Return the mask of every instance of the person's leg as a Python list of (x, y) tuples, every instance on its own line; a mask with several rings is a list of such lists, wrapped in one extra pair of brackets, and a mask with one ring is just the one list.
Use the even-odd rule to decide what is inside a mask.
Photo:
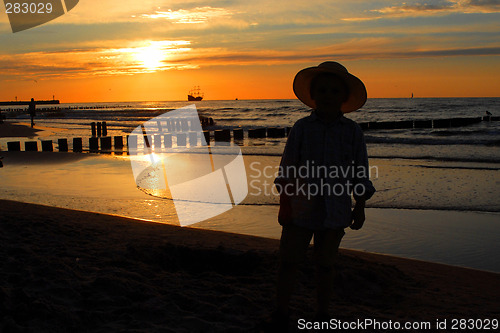
[(280, 243), (280, 261), (278, 273), (277, 290), (277, 308), (278, 312), (284, 315), (288, 315), (290, 299), (294, 289), (298, 267), (305, 257), (306, 252), (311, 240), (313, 232), (311, 230), (292, 225), (287, 225), (283, 227)]
[(315, 232), (314, 237), (314, 249), (317, 271), (317, 312), (319, 317), (327, 317), (329, 312), (328, 310), (333, 291), (333, 285), (335, 274), (334, 266), (341, 240), (345, 233), (343, 229), (329, 229), (325, 231)]

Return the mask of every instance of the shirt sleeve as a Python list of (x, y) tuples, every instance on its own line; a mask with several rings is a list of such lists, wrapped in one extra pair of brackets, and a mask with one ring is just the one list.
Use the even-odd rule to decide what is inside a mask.
[[(354, 148), (354, 158), (356, 169), (356, 176), (354, 179), (354, 185), (355, 189), (354, 194), (354, 198), (357, 200), (362, 199), (367, 200), (371, 198), (376, 191), (376, 190), (369, 178), (370, 171), (366, 145), (364, 136), (363, 132), (359, 126), (356, 126), (355, 133)], [(361, 184), (362, 186), (357, 185)]]
[(288, 183), (293, 182), (293, 180), (287, 170), (290, 170), (290, 167), (295, 167), (298, 165), (300, 158), (300, 126), (296, 123), (292, 128), (289, 134), (280, 163), (279, 171), (278, 175), (274, 181), (275, 184), (283, 185)]

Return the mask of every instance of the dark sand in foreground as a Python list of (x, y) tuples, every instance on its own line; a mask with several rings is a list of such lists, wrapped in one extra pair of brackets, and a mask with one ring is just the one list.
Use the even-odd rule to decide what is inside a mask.
[[(118, 217), (0, 200), (0, 332), (13, 332), (250, 332), (273, 308), (276, 261), (278, 241), (269, 239), (144, 222)], [(451, 318), (500, 318), (500, 274), (479, 271), (367, 253), (343, 250), (339, 258), (335, 300), (331, 308), (334, 317), (345, 321), (369, 318), (397, 321), (429, 321), (434, 325), (437, 318), (447, 318), (449, 327)], [(299, 318), (313, 319), (314, 313), (314, 270), (306, 264), (299, 274), (299, 284), (292, 302), (292, 325)]]

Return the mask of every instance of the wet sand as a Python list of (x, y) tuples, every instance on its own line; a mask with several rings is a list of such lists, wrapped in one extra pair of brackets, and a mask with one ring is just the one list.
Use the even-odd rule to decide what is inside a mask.
[[(272, 311), (278, 240), (152, 223), (119, 217), (1, 200), (0, 205), (0, 296), (0, 330), (6, 332), (116, 332), (121, 331), (152, 332), (252, 332), (257, 324)], [(429, 321), (434, 325), (437, 319), (448, 319), (448, 329), (452, 318), (499, 318), (500, 274), (354, 251), (342, 250), (339, 258), (335, 283), (335, 298), (331, 308), (335, 318), (345, 321), (370, 318), (397, 321)], [(312, 320), (314, 313), (314, 270), (307, 262), (299, 273), (299, 284), (292, 302), (292, 325), (296, 325), (298, 317)]]
[(31, 137), (36, 136), (37, 131), (38, 132), (42, 130), (38, 128), (31, 128), (29, 125), (17, 123), (12, 123), (6, 122), (0, 125), (0, 138), (9, 137)]
[(48, 139), (53, 136), (59, 136), (64, 137), (67, 133), (66, 129), (51, 127), (43, 126), (43, 124), (35, 124), (34, 128), (31, 128), (30, 123), (20, 122), (14, 122), (8, 121), (0, 125), (0, 152), (2, 148), (6, 149), (7, 142), (12, 141), (26, 141), (26, 139)]

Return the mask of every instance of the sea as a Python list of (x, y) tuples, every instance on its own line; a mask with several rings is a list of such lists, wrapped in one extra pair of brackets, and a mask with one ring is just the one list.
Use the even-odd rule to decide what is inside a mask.
[[(370, 157), (379, 158), (429, 159), (495, 163), (500, 161), (500, 121), (482, 121), (468, 126), (444, 128), (386, 129), (366, 131), (365, 136)], [(170, 111), (192, 104), (194, 102), (174, 101), (172, 102), (126, 102), (104, 103), (64, 103), (57, 106), (62, 112), (45, 112), (39, 109), (37, 117), (46, 126), (68, 129), (68, 137), (90, 137), (90, 122), (107, 122), (108, 135), (128, 135), (135, 128), (146, 121)], [(363, 109), (345, 115), (359, 123), (416, 120), (435, 120), (440, 119), (485, 117), (489, 111), (493, 117), (500, 116), (500, 98), (373, 98), (368, 100)], [(209, 129), (241, 128), (246, 129), (265, 127), (288, 127), (293, 125), (295, 121), (310, 114), (310, 109), (297, 100), (250, 100), (212, 101), (208, 100), (194, 103), (201, 116), (213, 117), (215, 125)], [(266, 150), (254, 149), (260, 153), (274, 155), (282, 154), (284, 140), (266, 140)], [(29, 117), (26, 111), (7, 111), (8, 107), (0, 107), (7, 119), (26, 121)], [(42, 108), (50, 106), (38, 106)]]
[[(500, 246), (497, 240), (500, 228), (500, 98), (370, 98), (360, 110), (344, 115), (360, 123), (377, 123), (434, 120), (437, 125), (439, 119), (476, 118), (475, 122), (454, 126), (427, 126), (420, 128), (366, 129), (364, 133), (371, 165), (379, 166), (379, 179), (373, 180), (378, 191), (368, 203), (366, 226), (359, 232), (349, 232), (342, 243), (342, 247), (500, 272)], [(53, 133), (53, 142), (62, 136), (70, 140), (75, 137), (87, 138), (91, 136), (91, 122), (106, 122), (109, 136), (125, 136), (148, 120), (183, 107), (194, 104), (200, 116), (213, 118), (214, 124), (209, 130), (240, 128), (244, 130), (266, 127), (291, 127), (297, 120), (310, 114), (311, 110), (297, 100), (206, 100), (198, 102), (176, 101), (146, 102), (64, 103), (56, 106), (59, 110), (43, 110), (46, 106), (40, 106), (35, 121), (38, 126), (62, 129)], [(275, 195), (261, 195), (255, 200), (245, 200), (232, 216), (199, 223), (196, 227), (277, 238), (281, 235), (275, 216), (279, 206)], [(109, 213), (167, 223), (160, 210), (145, 216), (129, 210), (132, 202), (115, 200), (101, 205), (87, 191), (85, 208), (73, 203), (65, 203), (61, 193), (56, 200), (32, 190), (30, 202)], [(244, 158), (278, 165), (287, 138), (250, 139), (246, 135), (244, 141), (232, 144), (241, 148)], [(27, 111), (13, 110), (9, 107), (0, 107), (2, 114), (8, 121), (29, 122)], [(13, 185), (5, 187), (1, 197), (18, 199), (24, 195), (23, 189), (16, 189)], [(28, 138), (0, 138), (0, 150), (7, 150), (7, 142), (33, 140)], [(127, 163), (127, 156), (118, 156), (119, 163)], [(112, 157), (108, 156), (98, 163), (111, 163)], [(167, 199), (157, 196), (152, 206)], [(52, 168), (49, 172), (62, 172), (60, 168)], [(46, 183), (45, 188), (59, 185)]]

